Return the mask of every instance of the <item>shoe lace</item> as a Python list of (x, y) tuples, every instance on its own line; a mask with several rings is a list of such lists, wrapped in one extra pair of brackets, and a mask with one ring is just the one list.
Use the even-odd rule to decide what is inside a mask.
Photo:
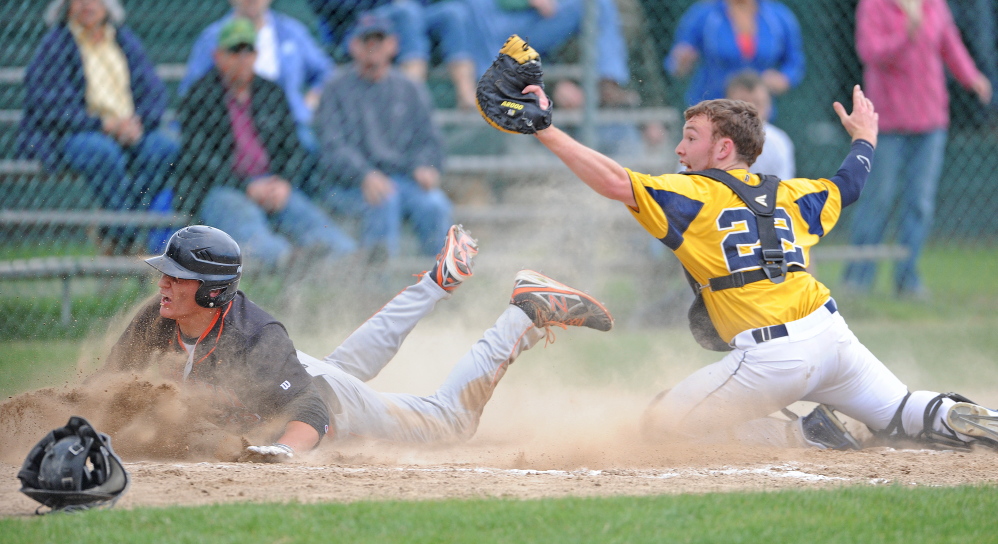
[(552, 325), (557, 326), (563, 329), (563, 330), (567, 330), (567, 325), (557, 322), (547, 323), (544, 327), (545, 333), (545, 348), (549, 345), (554, 343), (556, 339), (556, 335), (552, 329)]

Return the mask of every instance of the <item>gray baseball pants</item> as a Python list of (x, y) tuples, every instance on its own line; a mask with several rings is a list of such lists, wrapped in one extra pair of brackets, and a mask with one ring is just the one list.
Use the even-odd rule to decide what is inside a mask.
[(367, 385), (392, 359), (420, 319), (429, 314), (439, 301), (451, 295), (438, 286), (427, 274), (418, 282), (402, 291), (362, 325), (328, 356), (320, 360), (299, 351), (298, 357), (310, 375), (324, 377), (338, 397), (339, 405), (330, 415), (333, 441), (355, 438), (414, 443), (466, 440), (475, 434), (483, 410), (495, 387), (517, 356), (544, 337), (544, 330), (536, 328), (523, 310), (511, 305), (457, 363), (439, 388), (430, 396), (379, 392)]

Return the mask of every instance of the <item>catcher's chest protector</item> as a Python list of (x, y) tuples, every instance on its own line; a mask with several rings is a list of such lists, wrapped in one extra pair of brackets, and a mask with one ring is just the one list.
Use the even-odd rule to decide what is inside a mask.
[[(698, 175), (715, 180), (731, 189), (746, 205), (756, 217), (761, 247), (761, 268), (745, 272), (737, 272), (733, 274), (709, 279), (709, 284), (712, 291), (741, 287), (746, 284), (768, 279), (774, 283), (784, 282), (788, 271), (805, 271), (802, 267), (795, 265), (788, 267), (785, 261), (781, 243), (776, 233), (774, 214), (776, 206), (776, 194), (781, 181), (778, 177), (770, 175), (761, 175), (761, 183), (757, 186), (751, 186), (743, 183), (727, 172), (719, 169), (709, 169), (702, 171), (685, 171), (683, 175)], [(684, 268), (685, 275), (695, 294), (695, 299), (689, 310), (688, 315), (691, 332), (701, 346), (714, 351), (730, 351), (732, 347), (721, 339), (708, 314), (702, 295), (700, 286)]]

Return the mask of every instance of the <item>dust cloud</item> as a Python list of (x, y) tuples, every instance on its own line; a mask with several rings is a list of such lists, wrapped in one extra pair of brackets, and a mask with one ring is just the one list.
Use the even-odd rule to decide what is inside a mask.
[[(515, 217), (498, 229), (464, 225), (481, 242), (475, 275), (417, 327), (393, 362), (371, 385), (380, 391), (431, 394), (464, 352), (481, 336), (508, 304), (515, 273), (522, 268), (535, 269), (605, 300), (603, 293), (631, 280), (617, 269), (648, 260), (642, 249), (648, 238), (635, 228), (624, 207), (601, 200), (576, 181), (517, 189), (518, 200), (551, 203), (543, 217)], [(497, 465), (547, 464), (553, 467), (605, 465), (642, 449), (637, 430), (639, 416), (652, 395), (663, 387), (660, 375), (653, 378), (656, 355), (645, 362), (627, 361), (629, 367), (645, 374), (606, 384), (604, 373), (590, 379), (572, 360), (580, 348), (571, 346), (578, 338), (590, 345), (619, 333), (574, 329), (559, 332), (554, 345), (535, 347), (517, 359), (487, 405), (477, 435), (467, 444), (425, 448), (400, 448), (377, 444), (346, 447), (367, 456), (396, 456), (461, 459), (474, 452)], [(22, 393), (0, 404), (0, 419), (8, 430), (0, 441), (0, 450), (6, 462), (19, 462), (34, 443), (50, 430), (63, 425), (71, 414), (85, 416), (99, 430), (112, 436), (115, 449), (126, 461), (144, 459), (231, 460), (239, 439), (207, 422), (205, 404), (175, 384), (148, 376), (94, 376), (66, 386)], [(403, 260), (412, 270), (351, 275), (332, 268), (310, 270), (293, 284), (282, 286), (280, 295), (262, 301), (247, 293), (287, 325), (297, 348), (321, 358), (394, 294), (416, 279), (411, 276), (432, 267), (433, 257)], [(80, 366), (95, 371), (129, 318), (130, 309), (114, 322), (105, 335), (89, 341), (89, 360), (82, 356)], [(310, 456), (318, 462), (338, 456), (345, 446), (335, 443), (323, 445)], [(676, 377), (693, 366), (671, 365)], [(627, 325), (618, 316), (617, 329)], [(654, 300), (640, 292), (641, 300)]]

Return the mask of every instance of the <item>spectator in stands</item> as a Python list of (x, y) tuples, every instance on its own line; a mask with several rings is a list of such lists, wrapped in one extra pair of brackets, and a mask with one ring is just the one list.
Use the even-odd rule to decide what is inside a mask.
[(390, 20), (395, 28), (399, 45), (399, 51), (396, 60), (402, 72), (418, 82), (426, 82), (433, 42), (438, 42), (440, 54), (447, 67), (455, 95), (455, 106), (460, 109), (475, 110), (475, 89), (477, 81), (469, 40), (469, 9), (459, 0), (309, 0), (310, 5), (318, 16), (330, 42), (342, 51), (348, 49), (349, 33), (363, 14), (368, 13)]
[[(478, 77), (492, 64), (504, 42), (511, 34), (518, 34), (543, 56), (553, 54), (580, 31), (587, 0), (462, 0), (468, 5), (472, 14), (470, 35), (474, 49), (474, 56)], [(627, 45), (622, 32), (615, 0), (597, 0), (599, 24), (597, 34), (597, 69), (599, 78), (601, 104), (608, 107), (635, 106), (641, 102), (637, 93), (625, 88), (630, 82)]]
[(311, 129), (312, 116), (319, 99), (322, 84), (335, 68), (333, 62), (309, 33), (307, 27), (295, 18), (269, 9), (272, 0), (230, 0), (234, 10), (221, 19), (210, 24), (200, 35), (192, 48), (188, 59), (186, 73), (178, 88), (178, 94), (185, 95), (193, 84), (212, 68), (214, 55), (221, 29), (229, 20), (238, 17), (249, 19), (254, 23), (257, 33), (255, 73), (262, 78), (278, 83), (283, 89), (297, 124), (299, 140), (312, 152), (316, 149), (315, 137)]
[(407, 218), (418, 235), (420, 254), (435, 254), (451, 223), (452, 204), (440, 187), (440, 171), (444, 158), (441, 136), (431, 120), (432, 108), (426, 87), (413, 81), (394, 68), (392, 61), (398, 49), (398, 41), (389, 20), (368, 14), (361, 18), (348, 47), (354, 61), (325, 84), (316, 118), (321, 149), (316, 184), (329, 208), (361, 217), (361, 246), (370, 250), (372, 259), (395, 256), (398, 252), (402, 220)]
[(772, 0), (702, 0), (690, 7), (681, 18), (676, 31), (674, 45), (664, 63), (667, 73), (679, 77), (686, 77), (696, 69), (685, 95), (687, 105), (693, 105), (702, 100), (724, 98), (726, 81), (735, 74), (748, 68), (758, 72), (772, 95), (779, 96), (800, 83), (804, 77), (805, 61), (802, 38), (798, 22), (792, 11), (782, 3)]
[[(899, 295), (924, 298), (928, 295), (917, 272), (917, 262), (933, 221), (937, 185), (942, 171), (949, 121), (949, 99), (944, 68), (948, 68), (963, 86), (973, 91), (984, 105), (990, 104), (993, 88), (987, 77), (978, 70), (961, 39), (945, 0), (860, 0), (857, 9), (856, 43), (859, 56), (864, 65), (864, 89), (879, 113), (880, 138), (875, 162), (861, 200), (853, 215), (851, 242), (858, 245), (881, 243), (899, 189), (901, 193), (898, 241), (909, 249), (909, 255), (894, 268), (894, 287)], [(867, 292), (873, 285), (877, 266), (872, 262), (853, 262), (845, 269), (844, 286), (858, 292)]]
[[(761, 153), (752, 166), (752, 172), (775, 175), (783, 181), (796, 177), (796, 171), (794, 151), (794, 144), (785, 131), (766, 121), (764, 125), (765, 142)], [(762, 119), (768, 119), (771, 112), (772, 101), (770, 93), (759, 74), (751, 69), (737, 74), (729, 80), (726, 89), (727, 98), (745, 101), (755, 105)]]
[(178, 149), (177, 140), (159, 127), (167, 102), (167, 93), (137, 36), (124, 24), (125, 12), (117, 0), (55, 0), (46, 8), (45, 21), (51, 28), (44, 37), (26, 71), (24, 109), (17, 142), (20, 156), (41, 160), (47, 170), (68, 169), (83, 174), (95, 191), (99, 206), (112, 209), (143, 209), (161, 187)]
[(221, 27), (214, 56), (214, 67), (191, 87), (178, 109), (178, 119), (182, 128), (182, 150), (177, 168), (177, 191), (182, 210), (197, 212), (204, 223), (225, 230), (244, 248), (248, 256), (267, 266), (278, 268), (290, 261), (294, 244), (310, 257), (321, 256), (337, 258), (355, 250), (356, 243), (335, 225), (331, 218), (294, 186), (306, 154), (299, 142), (286, 96), (279, 85), (254, 74), (256, 34), (255, 25), (248, 19), (232, 18)]

